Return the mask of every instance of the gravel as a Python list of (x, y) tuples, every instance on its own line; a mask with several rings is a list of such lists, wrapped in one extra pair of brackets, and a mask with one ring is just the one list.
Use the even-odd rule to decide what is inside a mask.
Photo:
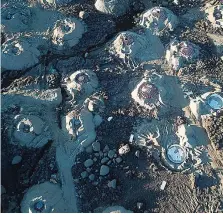
[(122, 162), (122, 158), (120, 157), (118, 157), (115, 159), (117, 163), (121, 163)]
[(89, 178), (92, 182), (95, 178), (95, 175), (94, 174), (90, 174), (92, 175), (89, 175)]
[(108, 183), (108, 187), (111, 188), (116, 189), (116, 184), (117, 186), (116, 182), (117, 183), (116, 179), (114, 179)]
[(102, 165), (103, 164), (105, 163), (110, 160), (108, 159), (110, 158), (105, 157), (101, 160)]
[(92, 159), (88, 159), (84, 162), (84, 166), (87, 168), (93, 165), (93, 160)]
[(108, 166), (104, 165), (102, 165), (100, 169), (100, 174), (101, 176), (105, 176), (105, 175), (109, 174), (110, 169), (109, 168)]
[(88, 175), (89, 174), (85, 171), (81, 173), (81, 176), (83, 179), (87, 177)]
[(12, 163), (11, 161), (12, 165), (14, 165), (18, 164), (22, 161), (22, 157), (20, 156), (15, 156), (12, 161)]
[(93, 142), (92, 145), (92, 147), (95, 152), (99, 152), (100, 151), (100, 147), (101, 147), (99, 142), (95, 141), (97, 142)]
[(111, 160), (113, 158), (115, 154), (114, 150), (110, 150), (108, 153), (108, 156)]

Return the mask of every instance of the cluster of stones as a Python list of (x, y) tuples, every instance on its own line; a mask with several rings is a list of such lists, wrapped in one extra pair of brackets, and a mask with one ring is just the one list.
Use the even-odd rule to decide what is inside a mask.
[(76, 18), (67, 18), (58, 12), (48, 10), (44, 10), (40, 8), (29, 7), (27, 3), (15, 2), (11, 1), (6, 6), (2, 8), (2, 27), (6, 40), (2, 45), (2, 68), (6, 70), (22, 70), (31, 67), (39, 62), (40, 56), (46, 54), (49, 49), (55, 53), (66, 50), (67, 51), (76, 45), (86, 31), (86, 25)]
[[(31, 90), (9, 91), (2, 94), (2, 99), (4, 103), (2, 107), (3, 113), (7, 108), (18, 109), (15, 114), (13, 110), (8, 117), (7, 121), (8, 127), (8, 139), (10, 139), (9, 143), (16, 145), (20, 148), (21, 145), (23, 149), (30, 148), (39, 149), (46, 145), (51, 140), (53, 140), (53, 135), (52, 131), (49, 127), (48, 118), (47, 114), (57, 107), (62, 101), (61, 89), (52, 89), (50, 90)], [(62, 207), (65, 203), (59, 201), (63, 201), (61, 188), (48, 182), (42, 184), (31, 187), (25, 194), (21, 204), (21, 211), (24, 212), (53, 212), (51, 211), (65, 212), (66, 208)], [(22, 153), (18, 153), (13, 158), (11, 164), (16, 165), (20, 164), (23, 160)], [(56, 202), (59, 206), (55, 205), (55, 200)], [(50, 122), (55, 123), (52, 120)]]
[[(128, 144), (124, 145), (119, 148), (118, 152), (114, 149), (109, 149), (108, 145), (106, 145), (102, 151), (101, 146), (98, 141), (95, 141), (92, 145), (87, 147), (85, 151), (92, 157), (84, 161), (84, 167), (87, 169), (81, 173), (80, 178), (85, 180), (88, 179), (92, 184), (93, 185), (98, 185), (101, 181), (104, 178), (109, 174), (111, 170), (110, 168), (111, 168), (118, 165), (123, 161), (122, 156), (127, 154), (130, 150), (130, 148)], [(108, 187), (111, 188), (116, 189), (117, 182), (116, 178), (108, 181)]]

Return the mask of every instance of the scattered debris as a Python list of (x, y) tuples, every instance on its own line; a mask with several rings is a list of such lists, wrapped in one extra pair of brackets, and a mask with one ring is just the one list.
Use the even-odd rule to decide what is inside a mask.
[(118, 153), (119, 151), (119, 155), (123, 155), (128, 153), (129, 151), (130, 153), (130, 148), (128, 144), (125, 145), (120, 148), (119, 147)]
[(162, 190), (164, 190), (167, 183), (166, 181), (163, 181), (160, 188)]
[(139, 202), (137, 202), (137, 207), (140, 211), (142, 209), (143, 205), (143, 203)]
[(135, 153), (135, 155), (138, 159), (140, 155), (140, 151), (138, 149)]
[(113, 118), (114, 117), (108, 117), (107, 121), (108, 119), (109, 123)]
[(132, 133), (130, 136), (129, 142), (132, 143), (133, 141), (134, 135)]

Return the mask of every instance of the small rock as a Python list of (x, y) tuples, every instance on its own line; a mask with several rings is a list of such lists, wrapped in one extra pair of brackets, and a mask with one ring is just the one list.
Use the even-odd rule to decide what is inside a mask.
[(87, 51), (84, 55), (85, 58), (89, 55)]
[(51, 177), (51, 178), (56, 180), (57, 179), (57, 175), (56, 174), (52, 174)]
[(92, 183), (95, 187), (96, 186), (98, 185), (98, 182), (96, 181)]
[(89, 146), (84, 150), (88, 153), (92, 153), (93, 149), (92, 146)]
[(143, 205), (143, 203), (139, 202), (137, 203), (137, 207), (140, 211), (142, 209)]
[[(29, 183), (29, 179), (24, 179), (23, 182), (23, 184), (28, 184)], [(44, 180), (43, 181), (44, 183)], [(42, 181), (41, 180), (41, 182), (42, 182)]]
[(103, 176), (107, 175), (108, 174), (110, 170), (108, 166), (104, 165), (102, 165), (100, 169), (100, 175)]
[(100, 143), (96, 141), (97, 142), (93, 142), (92, 145), (92, 147), (95, 152), (99, 152), (100, 150)]
[(131, 134), (129, 140), (130, 143), (134, 142), (133, 141), (134, 136), (135, 135)]
[(101, 160), (102, 165), (103, 164), (105, 163), (110, 160), (108, 159), (110, 158), (105, 157)]
[(94, 174), (90, 174), (92, 175), (89, 175), (89, 178), (92, 182), (95, 178), (95, 175)]
[(99, 157), (101, 155), (98, 153), (93, 154), (97, 157)]
[(78, 178), (73, 180), (75, 182), (73, 183), (77, 183), (75, 184), (79, 183), (79, 179)]
[(138, 149), (135, 153), (135, 155), (138, 159), (140, 155), (140, 151)]
[(122, 162), (122, 158), (121, 157), (117, 157), (116, 160), (117, 163), (121, 163)]
[(51, 162), (51, 164), (49, 166), (52, 171), (54, 167), (54, 166)]
[(173, 0), (173, 2), (175, 5), (179, 5), (179, 0)]
[(91, 168), (87, 168), (86, 170), (87, 172), (91, 172)]
[(162, 1), (162, 5), (165, 7), (168, 6), (168, 2), (166, 1)]
[(108, 153), (108, 157), (111, 159), (114, 157), (115, 153), (113, 150), (110, 150)]
[(95, 158), (94, 156), (93, 161), (96, 162), (97, 160), (96, 156)]
[(109, 149), (108, 145), (106, 145), (103, 150), (103, 152), (108, 152), (109, 150)]
[(114, 157), (115, 159), (117, 156), (117, 154), (115, 154)]
[(108, 119), (109, 123), (113, 118), (114, 117), (108, 117), (107, 121)]
[(79, 14), (79, 18), (84, 19), (88, 17), (90, 15), (84, 11), (80, 11)]
[(127, 167), (123, 167), (123, 169), (128, 170), (129, 168), (129, 166), (125, 166)]
[(116, 189), (116, 179), (114, 179), (108, 183), (108, 187), (111, 188)]
[(81, 176), (83, 179), (87, 177), (88, 175), (89, 174), (85, 171), (81, 173)]
[(15, 156), (12, 161), (12, 165), (15, 165), (20, 163), (22, 159), (22, 157), (20, 156)]
[(129, 151), (130, 153), (130, 148), (128, 144), (127, 144), (123, 146), (118, 150), (118, 151), (120, 155), (123, 155), (128, 153)]
[(112, 164), (111, 163), (111, 160), (109, 160), (107, 164), (108, 165)]
[(101, 150), (99, 153), (100, 157), (103, 157), (103, 152)]
[(166, 181), (163, 181), (160, 187), (161, 190), (164, 190), (167, 183)]
[(92, 159), (88, 159), (84, 162), (84, 166), (87, 168), (93, 165), (93, 160)]
[(57, 184), (57, 181), (54, 179), (50, 179), (50, 182), (56, 184)]
[(105, 157), (109, 154), (106, 152), (102, 154), (104, 155), (103, 156)]
[(1, 195), (6, 193), (6, 190), (2, 184), (1, 187)]

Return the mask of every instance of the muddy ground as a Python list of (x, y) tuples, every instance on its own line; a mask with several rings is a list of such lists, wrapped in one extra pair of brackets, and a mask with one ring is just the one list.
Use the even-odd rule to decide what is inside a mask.
[[(223, 139), (222, 135), (223, 125), (223, 113), (221, 112), (216, 116), (211, 116), (208, 120), (203, 122), (210, 139), (209, 153), (213, 160), (212, 164), (204, 166), (205, 174), (198, 176), (194, 173), (184, 173), (170, 171), (160, 163), (159, 157), (154, 157), (149, 150), (130, 144), (130, 152), (122, 157), (122, 163), (111, 163), (109, 175), (105, 176), (97, 185), (87, 179), (81, 179), (81, 173), (84, 169), (83, 163), (86, 159), (95, 157), (98, 159), (91, 170), (98, 180), (100, 167), (99, 158), (94, 152), (90, 153), (83, 152), (77, 156), (77, 162), (72, 169), (74, 181), (77, 189), (78, 204), (80, 212), (93, 212), (99, 208), (114, 205), (120, 205), (135, 212), (223, 212), (223, 197), (222, 193), (223, 179), (219, 180), (219, 176), (223, 171)], [(122, 144), (128, 144), (130, 136), (137, 121), (144, 119), (151, 121), (152, 117), (148, 115), (146, 110), (134, 103), (130, 96), (131, 92), (130, 81), (139, 78), (143, 75), (141, 67), (133, 71), (115, 59), (108, 64), (96, 59), (84, 58), (84, 54), (95, 48), (101, 46), (118, 32), (134, 28), (134, 21), (132, 17), (137, 17), (138, 13), (142, 11), (141, 4), (132, 9), (132, 13), (117, 20), (113, 17), (99, 14), (93, 7), (94, 1), (85, 0), (79, 3), (61, 7), (59, 10), (67, 14), (77, 16), (81, 10), (89, 14), (88, 23), (96, 19), (98, 28), (93, 29), (97, 37), (92, 36), (92, 42), (89, 43), (89, 47), (82, 47), (81, 43), (71, 56), (55, 56), (50, 53), (41, 60), (40, 64), (46, 67), (50, 64), (55, 64), (59, 60), (75, 57), (75, 63), (66, 67), (65, 72), (70, 69), (90, 68), (94, 69), (99, 79), (101, 90), (104, 95), (106, 108), (103, 116), (104, 121), (97, 129), (97, 139), (103, 149), (107, 144), (110, 149), (118, 150)], [(9, 144), (7, 137), (7, 121), (18, 113), (19, 109), (15, 107), (6, 112), (2, 112), (2, 137), (1, 152), (2, 184), (7, 192), (1, 195), (2, 200), (1, 207), (2, 212), (20, 212), (20, 204), (24, 194), (30, 186), (46, 181), (61, 184), (55, 159), (55, 145), (51, 142), (40, 149), (28, 149)], [(171, 36), (178, 36), (183, 39), (187, 39), (202, 47), (202, 57), (198, 62), (183, 69), (179, 79), (183, 80), (186, 76), (187, 80), (193, 83), (190, 89), (195, 95), (200, 93), (202, 86), (199, 79), (205, 75), (210, 81), (216, 81), (223, 87), (223, 62), (215, 52), (212, 44), (208, 38), (206, 33), (214, 33), (218, 35), (223, 35), (223, 31), (215, 29), (201, 20), (190, 26), (180, 26)], [(48, 81), (41, 82), (30, 74), (33, 68), (22, 71), (7, 71), (2, 74), (2, 91), (6, 92), (10, 89), (15, 88), (19, 90), (26, 87), (33, 88), (43, 85), (47, 88), (57, 88), (62, 80), (60, 73), (60, 66), (58, 66), (58, 74), (51, 79), (55, 80), (51, 86)], [(219, 2), (206, 0), (200, 1), (181, 1), (177, 6), (169, 1), (153, 0), (150, 5), (157, 6), (164, 6), (170, 9), (179, 16), (187, 12), (190, 8), (199, 7), (207, 3), (217, 4)], [(163, 115), (163, 119), (175, 118), (183, 113), (173, 110), (167, 115)], [(11, 161), (16, 154), (22, 156), (22, 161), (16, 165), (11, 165)], [(115, 189), (108, 187), (108, 180), (117, 179), (117, 185)], [(162, 70), (155, 64), (154, 67), (160, 69), (160, 73), (174, 74), (170, 69)], [(167, 182), (165, 190), (159, 190), (163, 180)], [(106, 20), (112, 19), (116, 27), (112, 27)], [(163, 44), (167, 44), (168, 38), (162, 37)], [(141, 151), (139, 158), (134, 155), (137, 150)], [(143, 204), (141, 208), (137, 208), (138, 201)], [(114, 117), (110, 122), (106, 121), (109, 116)], [(64, 113), (62, 108), (57, 114)]]

